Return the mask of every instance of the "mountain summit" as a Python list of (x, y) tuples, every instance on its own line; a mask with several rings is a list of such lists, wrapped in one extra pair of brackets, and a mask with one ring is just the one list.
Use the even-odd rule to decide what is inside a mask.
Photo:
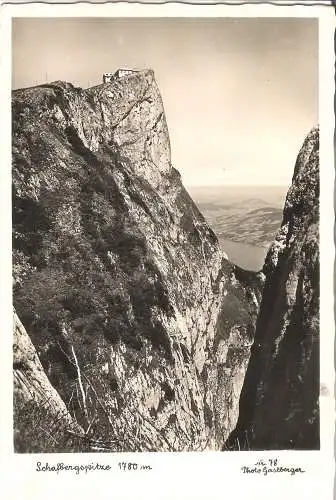
[[(171, 165), (169, 136), (161, 97), (152, 70), (134, 73), (84, 91), (64, 81), (13, 91), (13, 245), (14, 303), (17, 313), (26, 329), (50, 383), (57, 392), (55, 407), (62, 401), (78, 428), (78, 436), (85, 435), (88, 451), (102, 447), (111, 451), (176, 451), (220, 449), (235, 425), (238, 417), (238, 400), (248, 361), (262, 285), (262, 276), (240, 270), (222, 256), (216, 237), (182, 185), (180, 175)], [(16, 444), (29, 452), (29, 439), (23, 438), (20, 418), (28, 413), (21, 399), (17, 414)], [(58, 443), (50, 443), (53, 452), (71, 448), (71, 443), (63, 439)], [(37, 374), (31, 369), (30, 380)]]

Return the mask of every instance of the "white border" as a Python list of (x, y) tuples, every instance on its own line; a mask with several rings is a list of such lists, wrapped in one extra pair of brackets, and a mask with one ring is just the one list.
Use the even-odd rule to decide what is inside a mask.
[[(326, 6), (314, 7), (259, 5), (246, 5), (242, 6), (169, 4), (157, 5), (115, 3), (104, 5), (40, 5), (34, 4), (2, 6), (0, 10), (0, 80), (1, 112), (0, 135), (1, 167), (0, 174), (1, 232), (3, 243), (0, 250), (2, 312), (0, 316), (2, 341), (0, 352), (1, 408), (1, 470), (3, 498), (24, 499), (82, 498), (135, 499), (220, 499), (233, 496), (239, 499), (248, 496), (249, 500), (305, 499), (333, 499), (334, 393), (333, 343), (334, 339), (333, 267), (334, 253), (333, 230), (333, 190), (334, 178), (333, 145), (334, 117), (333, 113), (334, 69), (333, 37), (335, 25), (333, 13)], [(11, 17), (106, 17), (319, 17), (320, 26), (319, 110), (321, 137), (320, 149), (321, 165), (321, 380), (330, 396), (321, 396), (321, 450), (316, 452), (279, 452), (173, 453), (94, 455), (83, 454), (69, 455), (15, 455), (12, 451), (12, 377), (11, 364), (12, 356), (11, 333), (11, 220), (10, 216), (11, 156), (10, 112), (11, 84)], [(284, 475), (265, 477), (241, 475), (241, 465), (252, 465), (257, 459), (277, 457), (285, 465), (299, 466), (306, 470), (305, 474), (293, 477)], [(90, 463), (98, 460), (113, 467), (111, 472), (74, 475), (64, 472), (59, 475), (34, 472), (36, 461), (75, 463)], [(121, 459), (152, 464), (153, 472), (125, 473), (118, 470), (117, 464)]]

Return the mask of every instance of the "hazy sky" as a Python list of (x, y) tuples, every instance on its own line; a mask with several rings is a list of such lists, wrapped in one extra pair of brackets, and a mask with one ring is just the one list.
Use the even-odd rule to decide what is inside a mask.
[(315, 19), (222, 19), (168, 19), (94, 19), (90, 18), (64, 19), (26, 19), (13, 20), (13, 89), (56, 80), (66, 80), (83, 87), (95, 85), (101, 82), (103, 71), (115, 71), (118, 67), (153, 68), (164, 102), (171, 142), (173, 164), (181, 172), (185, 185), (272, 184), (290, 184), (296, 156), (306, 134), (318, 122), (318, 25)]

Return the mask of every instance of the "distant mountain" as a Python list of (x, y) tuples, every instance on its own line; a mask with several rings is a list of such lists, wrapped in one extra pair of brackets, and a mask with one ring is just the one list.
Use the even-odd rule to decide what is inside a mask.
[(254, 200), (260, 200), (260, 206), (270, 205), (282, 209), (289, 185), (270, 186), (264, 185), (260, 186), (256, 185), (239, 185), (235, 186), (227, 185), (217, 185), (215, 186), (187, 186), (187, 189), (193, 199), (198, 205), (201, 203), (211, 203), (222, 206), (227, 205), (231, 206), (236, 203), (245, 203)]
[(267, 206), (272, 206), (272, 203), (264, 200), (260, 198), (251, 197), (251, 198), (240, 200), (231, 204), (231, 207), (235, 207), (239, 208), (246, 207), (247, 209), (251, 209), (254, 207), (259, 208), (266, 205)]
[(259, 208), (266, 205), (272, 206), (272, 204), (265, 201), (259, 198), (250, 198), (231, 202), (225, 202), (225, 200), (220, 200), (202, 201), (198, 202), (198, 207), (202, 210), (206, 211), (213, 210), (221, 210), (226, 209), (228, 210), (234, 208), (241, 208), (245, 207), (249, 210), (254, 207)]
[(246, 243), (252, 245), (268, 248), (281, 224), (282, 216), (282, 210), (274, 207), (263, 207), (245, 211), (245, 206), (224, 213), (210, 223), (220, 239), (229, 239), (233, 241)]
[(272, 242), (277, 231), (280, 226), (282, 218), (282, 209), (271, 205), (263, 200), (256, 198), (248, 198), (250, 199), (234, 202), (228, 205), (223, 199), (223, 204), (203, 201), (198, 203), (199, 208), (217, 235), (220, 241), (226, 239), (234, 241), (267, 248)]

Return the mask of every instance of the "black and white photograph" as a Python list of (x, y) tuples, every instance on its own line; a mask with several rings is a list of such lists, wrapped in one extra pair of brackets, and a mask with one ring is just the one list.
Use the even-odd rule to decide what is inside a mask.
[(13, 334), (13, 440), (15, 453), (176, 452), (279, 450), (316, 450), (320, 449), (319, 206), (318, 24), (315, 18), (17, 18), (12, 21), (12, 208)]
[(104, 5), (41, 5), (0, 5), (0, 96), (1, 212), (0, 281), (2, 342), (0, 352), (1, 406), (0, 446), (3, 498), (41, 500), (106, 498), (113, 500), (221, 500), (227, 496), (257, 500), (332, 499), (334, 470), (335, 375), (334, 368), (334, 179), (334, 9), (322, 6), (232, 5), (143, 4), (135, 2), (108, 2)]

